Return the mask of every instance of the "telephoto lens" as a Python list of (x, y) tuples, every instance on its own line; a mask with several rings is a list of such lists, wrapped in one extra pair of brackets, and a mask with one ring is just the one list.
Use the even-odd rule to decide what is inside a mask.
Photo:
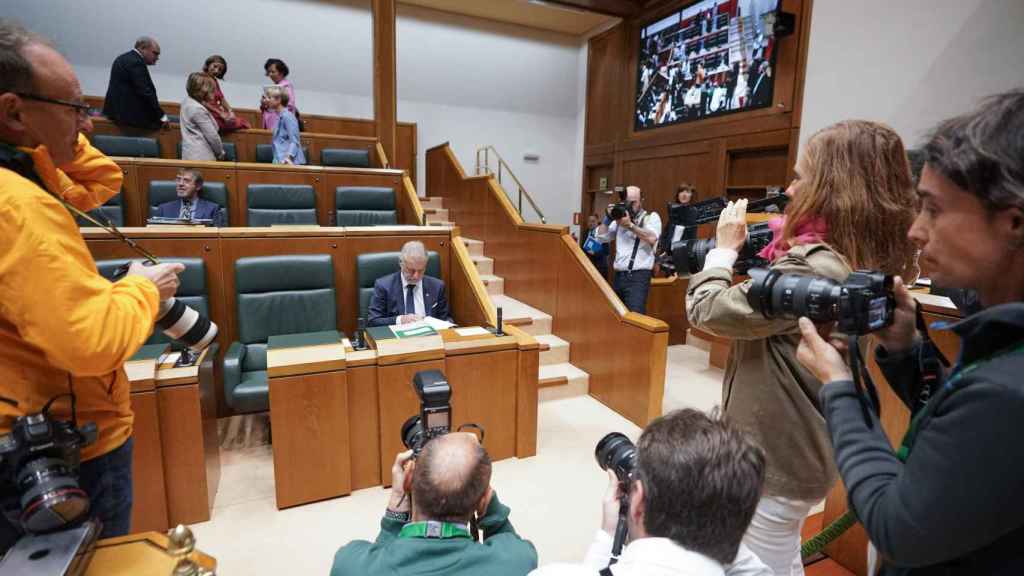
[(183, 342), (194, 352), (199, 352), (205, 349), (216, 337), (218, 333), (218, 326), (207, 317), (180, 301), (172, 297), (160, 303), (156, 325), (170, 338)]
[(595, 450), (595, 457), (599, 466), (603, 470), (613, 470), (620, 482), (627, 483), (631, 480), (637, 466), (637, 453), (636, 448), (632, 441), (622, 433), (613, 432), (608, 434), (599, 441)]
[(747, 297), (749, 304), (767, 318), (793, 318), (806, 317), (816, 323), (837, 321), (839, 332), (854, 335), (868, 334), (891, 324), (895, 305), (892, 276), (873, 271), (855, 271), (842, 283), (829, 278), (781, 272), (774, 270), (755, 268), (748, 271), (752, 281)]

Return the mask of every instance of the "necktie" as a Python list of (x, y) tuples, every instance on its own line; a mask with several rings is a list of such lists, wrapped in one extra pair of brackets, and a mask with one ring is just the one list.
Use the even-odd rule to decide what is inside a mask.
[(409, 284), (406, 286), (405, 313), (408, 314), (415, 314), (415, 303), (414, 294), (416, 286), (415, 284)]
[(182, 200), (180, 213), (179, 214), (179, 218), (185, 220), (191, 220), (192, 216), (192, 204), (190, 200)]

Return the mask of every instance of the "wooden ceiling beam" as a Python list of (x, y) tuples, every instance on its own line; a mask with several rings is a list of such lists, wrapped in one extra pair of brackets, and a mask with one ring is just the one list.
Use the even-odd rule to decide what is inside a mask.
[(632, 0), (539, 0), (545, 4), (554, 5), (558, 5), (621, 18), (628, 18), (634, 16), (640, 12), (640, 5), (636, 2)]

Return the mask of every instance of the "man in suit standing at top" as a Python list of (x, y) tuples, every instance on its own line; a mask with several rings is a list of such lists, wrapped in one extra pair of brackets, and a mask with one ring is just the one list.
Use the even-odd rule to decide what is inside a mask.
[(160, 46), (154, 39), (144, 36), (137, 39), (134, 49), (118, 56), (112, 64), (108, 87), (104, 103), (103, 114), (117, 125), (128, 132), (141, 134), (157, 130), (166, 122), (167, 118), (158, 101), (156, 90), (149, 73), (148, 67), (156, 64), (160, 55)]
[(412, 323), (429, 316), (444, 320), (450, 320), (444, 285), (442, 280), (425, 275), (428, 259), (424, 245), (418, 241), (410, 241), (403, 246), (400, 258), (400, 271), (388, 275), (376, 280), (369, 308), (367, 326), (382, 326)]

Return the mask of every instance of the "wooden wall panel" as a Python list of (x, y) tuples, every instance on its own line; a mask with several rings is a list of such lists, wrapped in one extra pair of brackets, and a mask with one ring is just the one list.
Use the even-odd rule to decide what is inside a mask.
[(167, 505), (164, 477), (163, 456), (160, 438), (158, 405), (155, 391), (131, 393), (131, 407), (135, 416), (132, 435), (134, 439), (132, 468), (133, 486), (133, 500), (131, 526), (131, 533), (150, 531), (165, 532), (168, 528)]
[(353, 490), (381, 485), (380, 428), (378, 406), (379, 400), (377, 366), (348, 367), (349, 410), (348, 421), (351, 446), (351, 481)]
[(193, 384), (158, 388), (157, 393), (161, 437), (168, 506), (168, 525), (191, 524), (207, 521), (210, 517), (208, 481), (205, 474), (206, 464), (204, 451), (194, 448), (203, 445), (203, 423), (190, 416), (201, 413), (199, 385)]
[(605, 111), (618, 109), (622, 85), (632, 83), (624, 69), (624, 61), (626, 57), (625, 36), (623, 27), (617, 27), (591, 39), (589, 46), (587, 88), (586, 137), (585, 144), (589, 146), (614, 142), (620, 132), (615, 117)]
[[(644, 205), (646, 209), (656, 211), (660, 214), (663, 223), (667, 220), (666, 204), (674, 200), (679, 183), (687, 182), (697, 187), (697, 201), (719, 195), (713, 192), (716, 175), (709, 168), (713, 163), (710, 151), (703, 146), (704, 150), (694, 150), (690, 153), (630, 160), (623, 160), (622, 183), (639, 186), (644, 196)], [(613, 195), (609, 201), (619, 201)]]
[(400, 435), (402, 425), (410, 417), (419, 414), (420, 403), (411, 383), (416, 372), (423, 370), (445, 370), (445, 360), (428, 361), (382, 366), (377, 367), (379, 396), (382, 400), (379, 404), (379, 411), (381, 455), (380, 469), (381, 481), (384, 486), (391, 486), (391, 468), (397, 455), (405, 450)]
[(518, 371), (518, 349), (490, 353), (449, 356), (445, 359), (445, 373), (452, 388), (452, 418), (453, 430), (464, 423), (477, 423), (485, 430), (484, 445), (493, 461), (516, 456), (516, 402)]
[(673, 277), (675, 278), (657, 278), (652, 281), (647, 304), (647, 312), (649, 316), (659, 319), (669, 325), (669, 345), (685, 344), (687, 331), (689, 326), (685, 310), (685, 299), (688, 282), (687, 278)]

